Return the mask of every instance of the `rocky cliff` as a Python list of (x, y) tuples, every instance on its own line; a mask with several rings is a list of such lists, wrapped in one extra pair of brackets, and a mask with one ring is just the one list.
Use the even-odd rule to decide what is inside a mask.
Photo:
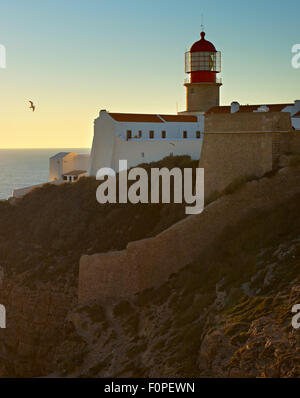
[[(300, 167), (296, 164), (258, 181), (230, 189), (219, 199), (237, 205), (237, 198), (248, 192), (249, 184), (261, 186), (254, 194), (262, 200), (263, 186), (269, 186), (271, 198), (275, 192), (285, 200), (265, 209), (252, 208), (243, 218), (219, 233), (211, 244), (202, 251), (198, 258), (167, 280), (162, 286), (146, 290), (124, 300), (100, 300), (85, 306), (77, 306), (75, 264), (61, 246), (56, 254), (49, 249), (48, 263), (41, 266), (43, 248), (35, 248), (41, 257), (32, 257), (23, 240), (23, 257), (17, 245), (16, 252), (21, 258), (29, 257), (20, 269), (16, 260), (10, 270), (8, 264), (14, 253), (3, 250), (11, 247), (3, 240), (5, 229), (0, 230), (2, 249), (0, 253), (4, 271), (4, 277), (0, 295), (0, 302), (7, 306), (8, 328), (1, 330), (0, 376), (25, 376), (126, 377), (298, 377), (300, 373), (300, 332), (292, 328), (292, 306), (300, 302), (300, 282), (299, 277), (300, 249)], [(152, 224), (146, 234), (140, 233), (142, 237), (154, 235), (166, 218), (158, 217), (156, 225)], [(30, 196), (40, 194), (36, 192), (26, 197), (26, 205), (30, 206)], [(46, 216), (50, 210), (46, 207), (39, 211)], [(125, 222), (118, 227), (129, 229), (131, 225)], [(78, 184), (62, 189), (79, 189)], [(69, 259), (69, 268), (65, 266), (63, 258)], [(253, 197), (247, 196), (247, 202), (251, 205)], [(165, 215), (168, 210), (159, 209)], [(28, 225), (32, 235), (33, 226)], [(124, 213), (119, 209), (118, 217)]]

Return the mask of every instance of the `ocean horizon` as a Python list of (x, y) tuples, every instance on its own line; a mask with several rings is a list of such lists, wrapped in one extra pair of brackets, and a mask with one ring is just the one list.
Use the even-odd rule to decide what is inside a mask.
[(59, 152), (67, 152), (90, 153), (90, 148), (39, 148), (37, 149), (0, 149), (0, 168), (1, 172), (0, 179), (0, 200), (5, 200), (12, 196), (12, 193), (14, 189), (22, 188), (28, 186), (49, 182), (49, 158)]

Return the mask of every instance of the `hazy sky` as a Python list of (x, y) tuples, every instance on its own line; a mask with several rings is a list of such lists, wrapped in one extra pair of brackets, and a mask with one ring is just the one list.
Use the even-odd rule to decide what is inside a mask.
[[(300, 42), (300, 0), (191, 0), (187, 1), (161, 0), (0, 0), (0, 44), (5, 45), (7, 53), (7, 69), (0, 69), (0, 147), (89, 147), (93, 138), (93, 122), (100, 109), (119, 112), (176, 113), (176, 102), (180, 111), (185, 109), (184, 68), (184, 52), (199, 38), (202, 13), (208, 38), (222, 53), (222, 76), (224, 85), (221, 90), (221, 102), (226, 105), (235, 100), (243, 104), (289, 102), (300, 99), (300, 69), (294, 70), (291, 66), (291, 46)], [(33, 114), (28, 108), (28, 100), (33, 100), (38, 107)]]

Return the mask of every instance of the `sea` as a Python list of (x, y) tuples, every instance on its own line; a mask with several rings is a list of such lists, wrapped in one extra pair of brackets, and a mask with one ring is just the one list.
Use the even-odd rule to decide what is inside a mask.
[(12, 196), (13, 190), (19, 188), (48, 182), (49, 178), (49, 158), (59, 152), (76, 152), (82, 154), (90, 153), (90, 148), (56, 148), (52, 149), (46, 148), (48, 149), (0, 149), (0, 200), (5, 200)]

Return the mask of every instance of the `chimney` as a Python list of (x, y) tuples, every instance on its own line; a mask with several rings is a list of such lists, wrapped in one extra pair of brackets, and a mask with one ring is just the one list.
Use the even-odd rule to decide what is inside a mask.
[(100, 109), (99, 116), (106, 114), (107, 114), (107, 110), (106, 109), (102, 109), (101, 111)]
[(295, 100), (295, 105), (294, 105), (298, 111), (298, 108), (300, 111), (300, 100)]
[(232, 102), (231, 105), (231, 114), (237, 113), (238, 112), (240, 108), (240, 104), (237, 102)]
[(256, 111), (253, 112), (269, 112), (270, 110), (270, 108), (266, 105), (261, 105), (261, 107), (260, 105)]

